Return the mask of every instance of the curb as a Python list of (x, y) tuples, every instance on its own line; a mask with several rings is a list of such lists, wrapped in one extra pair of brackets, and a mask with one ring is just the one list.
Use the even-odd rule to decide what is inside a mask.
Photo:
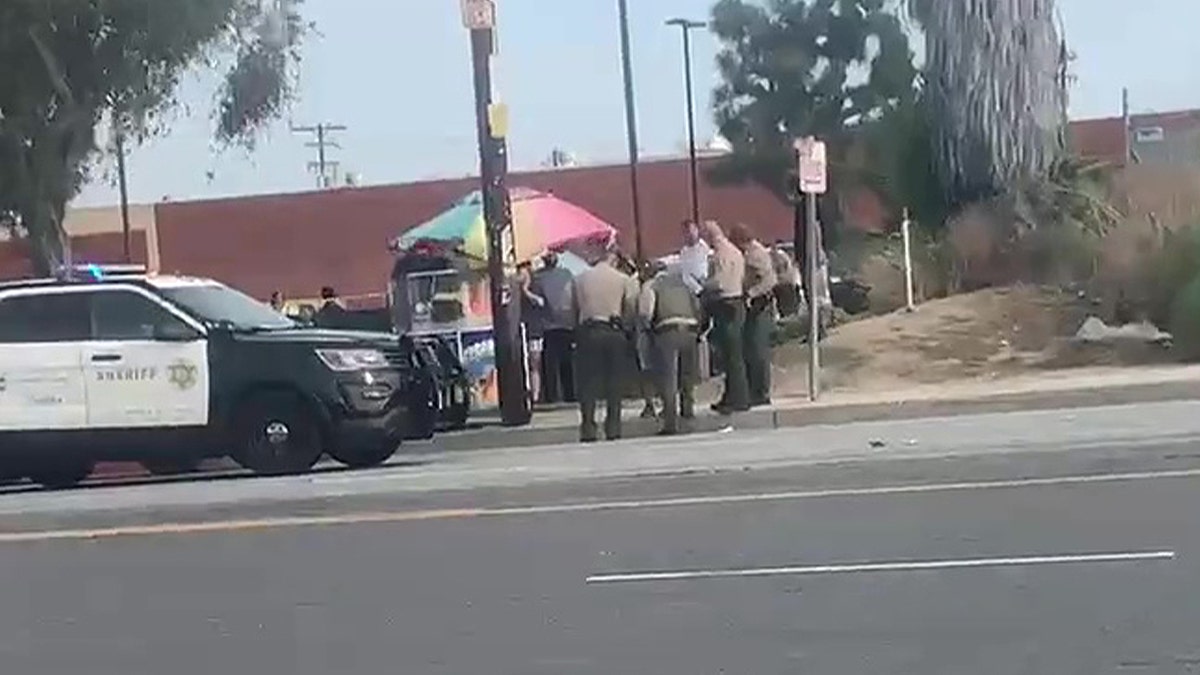
[[(445, 452), (462, 452), (510, 447), (532, 447), (578, 443), (580, 431), (576, 425), (528, 429), (514, 429), (492, 428), (440, 435), (420, 449), (402, 445), (401, 454), (415, 454)], [(688, 433), (713, 433), (726, 428), (749, 429), (776, 429), (775, 411), (764, 410), (739, 414), (733, 417), (721, 417), (714, 414), (699, 415), (688, 427)], [(651, 438), (656, 436), (660, 428), (658, 420), (632, 419), (623, 419), (623, 439)]]
[(949, 398), (936, 400), (857, 404), (841, 406), (784, 409), (775, 411), (774, 428), (800, 427), (815, 425), (957, 416), (964, 415), (1094, 407), (1200, 399), (1200, 381), (1177, 381), (1175, 382), (1127, 385), (1099, 388), (1081, 388), (1045, 391), (1000, 394), (984, 397)]
[[(959, 416), (963, 415), (1093, 407), (1184, 400), (1200, 400), (1200, 380), (1113, 386), (1101, 388), (1080, 388), (918, 401), (904, 401), (756, 410), (731, 417), (703, 414), (691, 423), (690, 433), (713, 433), (727, 428), (761, 430), (866, 422)], [(537, 447), (572, 444), (578, 442), (578, 428), (573, 425), (528, 429), (512, 429), (496, 426), (438, 435), (434, 440), (425, 442), (406, 442), (397, 456), (417, 456), (447, 452), (463, 452), (491, 450), (513, 447)], [(137, 463), (115, 463), (98, 466), (94, 477), (109, 479), (143, 477), (147, 475)], [(652, 438), (657, 434), (659, 427), (657, 420), (624, 419), (623, 430), (625, 439)]]
[[(1200, 400), (1200, 381), (1177, 381), (1173, 382), (1002, 394), (991, 396), (788, 408), (772, 410), (758, 410), (729, 417), (705, 414), (693, 421), (691, 433), (712, 433), (726, 428), (763, 430), (837, 424), (959, 416), (963, 415), (1093, 407), (1186, 400)], [(462, 452), (510, 447), (533, 447), (577, 443), (579, 430), (574, 425), (532, 429), (507, 429), (495, 427), (440, 435), (428, 444), (402, 446), (401, 453), (410, 455), (443, 452)], [(655, 420), (627, 419), (623, 422), (624, 439), (654, 437), (659, 427)]]

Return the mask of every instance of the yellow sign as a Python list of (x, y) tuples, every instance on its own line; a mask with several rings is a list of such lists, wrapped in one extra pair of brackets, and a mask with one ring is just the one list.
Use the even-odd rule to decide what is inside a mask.
[(488, 108), (488, 121), (490, 132), (493, 138), (498, 139), (507, 138), (509, 129), (509, 110), (506, 104), (502, 103), (491, 103)]

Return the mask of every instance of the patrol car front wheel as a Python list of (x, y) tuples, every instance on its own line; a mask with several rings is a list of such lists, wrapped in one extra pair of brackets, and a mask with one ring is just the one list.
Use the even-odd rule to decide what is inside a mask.
[(446, 415), (446, 427), (450, 430), (462, 430), (466, 428), (468, 424), (470, 412), (470, 407), (469, 403), (459, 403), (450, 408)]
[(282, 475), (306, 472), (316, 464), (324, 451), (321, 430), (303, 402), (295, 396), (282, 393), (256, 394), (244, 404), (235, 426), (235, 450), (232, 458), (244, 467), (261, 475)]
[(393, 456), (398, 448), (398, 443), (390, 442), (373, 446), (331, 449), (330, 454), (334, 459), (352, 469), (364, 469), (380, 466)]

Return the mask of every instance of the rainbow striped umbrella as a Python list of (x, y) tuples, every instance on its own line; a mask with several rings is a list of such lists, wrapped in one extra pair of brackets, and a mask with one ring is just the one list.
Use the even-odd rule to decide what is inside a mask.
[[(518, 262), (529, 261), (548, 250), (559, 250), (570, 244), (587, 240), (606, 241), (616, 233), (614, 228), (582, 208), (548, 194), (525, 188), (511, 188), (510, 193), (514, 224), (513, 234)], [(487, 233), (483, 215), (482, 194), (477, 190), (458, 202), (449, 210), (403, 234), (393, 242), (393, 247), (406, 252), (430, 243), (438, 248), (447, 248), (467, 257), (482, 260), (487, 259)]]

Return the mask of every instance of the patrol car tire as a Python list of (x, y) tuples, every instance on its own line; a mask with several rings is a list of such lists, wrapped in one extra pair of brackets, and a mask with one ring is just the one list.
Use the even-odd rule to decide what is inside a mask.
[(394, 456), (399, 447), (398, 443), (390, 442), (373, 446), (349, 448), (330, 449), (330, 456), (337, 461), (352, 469), (364, 469), (378, 467)]
[(234, 426), (235, 434), (233, 459), (242, 466), (260, 475), (286, 475), (308, 472), (325, 452), (322, 431), (313, 414), (297, 395), (284, 392), (268, 392), (253, 395), (242, 404)]
[(447, 429), (456, 431), (465, 429), (468, 424), (470, 412), (470, 408), (469, 404), (460, 404), (453, 405), (448, 412), (446, 416), (447, 424)]
[(27, 471), (27, 476), (32, 482), (52, 490), (73, 488), (78, 485), (91, 475), (95, 467), (95, 463), (87, 460), (72, 461), (64, 460), (64, 461), (41, 466), (31, 467)]

